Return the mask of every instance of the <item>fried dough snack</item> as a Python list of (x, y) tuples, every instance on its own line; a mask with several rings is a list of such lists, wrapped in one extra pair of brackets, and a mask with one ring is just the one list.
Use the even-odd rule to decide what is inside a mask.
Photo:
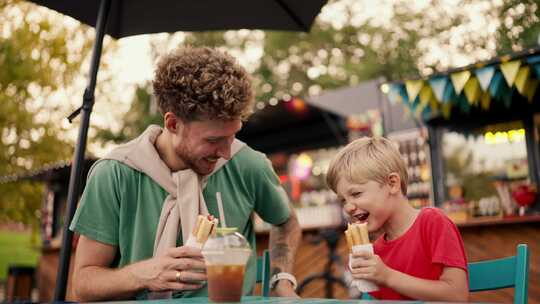
[(354, 224), (348, 224), (347, 230), (345, 232), (348, 247), (350, 252), (352, 252), (352, 247), (358, 245), (369, 244), (370, 242), (367, 227), (367, 223), (362, 223), (358, 224), (352, 223)]

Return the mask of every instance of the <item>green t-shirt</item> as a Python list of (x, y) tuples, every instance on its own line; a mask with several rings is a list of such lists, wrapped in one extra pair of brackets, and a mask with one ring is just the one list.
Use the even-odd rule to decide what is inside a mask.
[[(96, 164), (88, 181), (70, 229), (91, 239), (118, 247), (118, 252), (113, 267), (120, 267), (152, 257), (154, 241), (162, 205), (168, 193), (148, 176), (116, 160), (103, 160)], [(216, 192), (221, 192), (226, 222), (229, 227), (236, 227), (249, 241), (254, 253), (247, 265), (244, 283), (244, 294), (251, 294), (255, 284), (256, 272), (256, 250), (255, 233), (251, 215), (254, 211), (264, 220), (272, 224), (281, 224), (289, 218), (288, 199), (278, 179), (265, 155), (245, 146), (230, 160), (209, 178), (203, 193), (209, 213), (219, 218), (219, 213), (216, 200)], [(194, 292), (177, 292), (174, 297), (207, 296), (207, 287)], [(179, 231), (178, 245), (182, 245), (182, 233)], [(138, 298), (145, 297), (142, 293)]]

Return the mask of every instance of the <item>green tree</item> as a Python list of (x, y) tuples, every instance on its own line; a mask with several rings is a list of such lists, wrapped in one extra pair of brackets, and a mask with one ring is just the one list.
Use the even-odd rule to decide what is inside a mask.
[(506, 0), (500, 10), (499, 16), (500, 26), (497, 33), (498, 47), (498, 53), (502, 55), (510, 53), (513, 51), (519, 51), (526, 48), (533, 47), (537, 47), (540, 43), (540, 1), (536, 0)]
[[(0, 6), (0, 67), (0, 103), (2, 107), (0, 114), (0, 176), (20, 176), (41, 168), (46, 164), (69, 158), (73, 151), (73, 144), (64, 138), (61, 125), (57, 122), (55, 113), (60, 111), (60, 105), (51, 105), (51, 95), (68, 86), (76, 74), (80, 72), (81, 63), (90, 50), (91, 34), (87, 28), (75, 25), (64, 26), (62, 19), (45, 9), (24, 1), (2, 0)], [(30, 224), (36, 224), (39, 216), (38, 212), (43, 194), (43, 185), (30, 181), (12, 182), (12, 179), (4, 179), (0, 184), (0, 221), (10, 220)]]
[(104, 142), (122, 143), (134, 138), (142, 133), (148, 125), (153, 124), (162, 125), (163, 120), (150, 93), (150, 83), (145, 83), (136, 87), (135, 93), (130, 108), (123, 118), (122, 128), (116, 132), (109, 129), (101, 128), (97, 128), (96, 138)]

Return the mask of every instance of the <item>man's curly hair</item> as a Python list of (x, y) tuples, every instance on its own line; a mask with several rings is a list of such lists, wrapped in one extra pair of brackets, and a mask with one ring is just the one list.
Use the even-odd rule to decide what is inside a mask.
[(237, 119), (246, 120), (252, 112), (254, 100), (251, 84), (251, 78), (244, 68), (240, 66), (232, 56), (211, 48), (181, 47), (161, 58), (158, 63), (152, 87), (162, 114), (170, 111), (186, 122), (199, 120), (216, 119), (224, 120)]

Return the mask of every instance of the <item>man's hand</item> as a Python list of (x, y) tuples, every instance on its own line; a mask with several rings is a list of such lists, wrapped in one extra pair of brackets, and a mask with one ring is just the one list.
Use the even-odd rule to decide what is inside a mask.
[(201, 250), (191, 247), (182, 246), (168, 249), (164, 256), (157, 257), (128, 266), (127, 268), (139, 285), (146, 289), (153, 291), (182, 290), (194, 290), (202, 287), (207, 278), (206, 273), (206, 269), (203, 258), (201, 254)]
[(202, 281), (206, 280), (206, 274), (205, 267), (200, 250), (186, 247), (171, 248), (165, 255), (128, 265), (118, 269), (110, 268), (117, 253), (118, 247), (103, 243), (81, 236), (78, 244), (74, 266), (73, 281), (74, 295), (77, 301), (83, 302), (92, 301), (101, 301), (117, 299), (131, 299), (144, 289), (153, 291), (176, 290), (192, 290), (202, 287)]
[(291, 282), (287, 280), (279, 280), (276, 284), (275, 288), (271, 289), (270, 294), (270, 296), (286, 297), (295, 298), (300, 298), (296, 292), (294, 291), (293, 286)]
[(393, 270), (389, 267), (385, 265), (378, 255), (367, 252), (352, 253), (351, 267), (351, 271), (353, 278), (358, 279), (366, 279), (380, 285), (387, 285), (388, 280), (391, 275)]

